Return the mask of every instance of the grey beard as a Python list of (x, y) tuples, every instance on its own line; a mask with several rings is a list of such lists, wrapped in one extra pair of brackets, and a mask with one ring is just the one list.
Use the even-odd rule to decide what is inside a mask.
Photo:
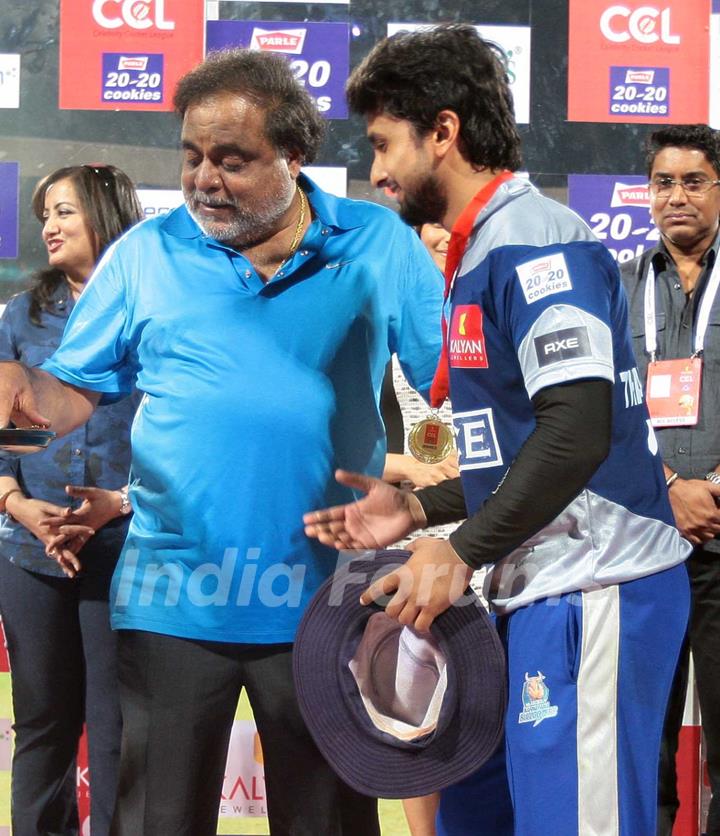
[[(278, 196), (271, 196), (263, 210), (253, 213), (235, 201), (225, 200), (215, 200), (207, 195), (194, 191), (184, 195), (187, 209), (206, 235), (220, 242), (240, 246), (246, 246), (265, 239), (273, 232), (276, 224), (287, 209), (282, 202), (274, 199)], [(211, 220), (201, 216), (197, 210), (198, 203), (211, 206), (233, 206), (233, 214), (230, 220), (225, 222)]]

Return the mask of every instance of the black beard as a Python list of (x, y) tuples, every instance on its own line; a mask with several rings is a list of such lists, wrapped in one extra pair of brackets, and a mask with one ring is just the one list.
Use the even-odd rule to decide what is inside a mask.
[(404, 197), (399, 206), (400, 217), (408, 224), (414, 226), (420, 226), (425, 223), (438, 223), (442, 221), (447, 211), (448, 201), (444, 188), (440, 185), (435, 176), (428, 173), (418, 184), (404, 191)]

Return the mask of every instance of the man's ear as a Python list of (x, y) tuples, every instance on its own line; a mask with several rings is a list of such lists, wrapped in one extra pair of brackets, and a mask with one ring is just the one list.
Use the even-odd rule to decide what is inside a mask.
[(294, 179), (296, 179), (300, 172), (303, 161), (301, 156), (298, 151), (292, 150), (286, 153), (286, 160), (289, 172)]
[(450, 150), (458, 144), (460, 133), (460, 118), (454, 111), (447, 109), (438, 112), (432, 132), (432, 142), (435, 152), (439, 156), (444, 157)]

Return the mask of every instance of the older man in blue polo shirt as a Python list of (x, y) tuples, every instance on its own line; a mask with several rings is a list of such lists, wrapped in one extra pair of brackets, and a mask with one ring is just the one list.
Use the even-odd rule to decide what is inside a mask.
[(385, 365), (395, 351), (416, 389), (428, 389), (439, 353), (440, 290), (434, 269), (418, 237), (388, 209), (329, 196), (300, 173), (301, 164), (312, 161), (321, 141), (323, 124), (311, 99), (295, 81), (283, 57), (237, 50), (213, 55), (180, 82), (174, 102), (182, 118), (184, 206), (164, 217), (141, 222), (110, 249), (73, 313), (61, 347), (40, 371), (4, 363), (0, 380), (0, 422), (49, 424), (61, 434), (85, 421), (99, 401), (124, 397), (135, 384), (144, 394), (134, 425), (131, 497), (135, 513), (112, 591), (113, 626), (120, 631), (124, 741), (114, 836), (214, 834), (227, 745), (239, 690), (247, 688), (263, 743), (271, 829), (274, 834), (379, 834), (375, 804), (341, 784), (316, 750), (298, 714), (291, 676), (291, 643), (306, 602), (335, 567), (335, 552), (303, 536), (302, 511), (350, 499), (332, 478), (336, 466), (380, 475), (386, 448), (377, 402)]

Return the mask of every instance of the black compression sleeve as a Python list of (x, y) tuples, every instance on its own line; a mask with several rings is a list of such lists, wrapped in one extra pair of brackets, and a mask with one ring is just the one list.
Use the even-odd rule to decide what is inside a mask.
[(465, 519), (467, 515), (464, 495), (460, 478), (456, 477), (422, 489), (415, 492), (415, 496), (419, 499), (428, 521), (428, 526), (440, 525)]
[[(475, 567), (496, 561), (520, 545), (556, 517), (579, 493), (608, 454), (610, 446), (612, 403), (612, 384), (604, 380), (587, 380), (542, 389), (532, 398), (537, 426), (523, 446), (500, 485), (475, 514), (458, 528), (449, 538), (453, 548), (468, 565)], [(430, 525), (463, 518), (465, 511), (458, 479), (416, 492)]]

